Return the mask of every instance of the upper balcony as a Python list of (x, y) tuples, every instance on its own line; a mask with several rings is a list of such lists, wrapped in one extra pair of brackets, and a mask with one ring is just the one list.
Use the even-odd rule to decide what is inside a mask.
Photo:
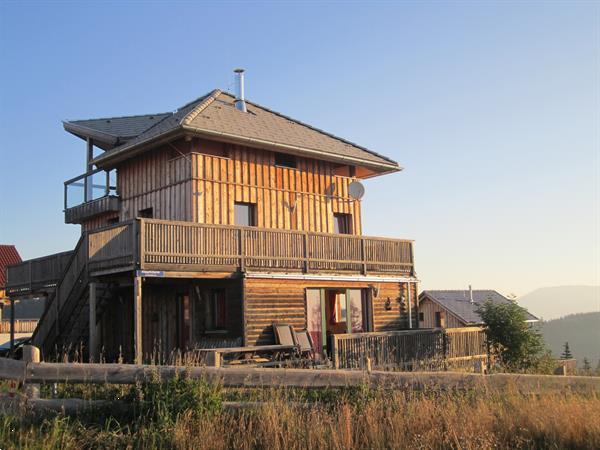
[(7, 291), (10, 296), (20, 296), (51, 290), (57, 286), (62, 278), (72, 276), (69, 267), (75, 264), (97, 276), (105, 274), (140, 270), (160, 275), (170, 272), (266, 272), (273, 272), (297, 274), (372, 275), (395, 277), (414, 277), (413, 242), (406, 240), (339, 234), (332, 234), (222, 225), (215, 225), (147, 219), (134, 219), (83, 234), (76, 251), (47, 256), (8, 267)]
[(147, 219), (137, 219), (88, 233), (89, 271), (96, 274), (135, 269), (152, 271), (195, 272), (225, 272), (254, 271), (258, 272), (321, 273), (340, 275), (381, 275), (411, 277), (415, 275), (414, 269), (412, 241), (355, 235), (319, 233), (250, 227), (205, 224)]
[(108, 171), (100, 170), (96, 170), (68, 180), (64, 184), (64, 201), (65, 223), (78, 223), (103, 213), (119, 211), (119, 200), (116, 190), (116, 170)]

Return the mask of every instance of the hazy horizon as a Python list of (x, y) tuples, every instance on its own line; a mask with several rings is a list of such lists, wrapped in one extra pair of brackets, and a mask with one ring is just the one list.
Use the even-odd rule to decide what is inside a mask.
[(61, 120), (116, 116), (170, 111), (215, 88), (231, 88), (233, 68), (247, 68), (247, 96), (251, 100), (398, 160), (405, 171), (364, 181), (363, 220), (364, 234), (414, 239), (416, 267), (421, 289), (492, 289), (521, 296), (540, 288), (563, 285), (600, 285), (600, 87), (600, 4), (592, 2), (446, 3), (311, 4), (307, 6), (264, 3), (144, 3), (0, 3), (0, 44), (5, 68), (0, 75), (1, 89), (0, 115), (2, 184), (0, 188), (0, 243), (15, 243), (24, 259), (71, 249), (76, 242), (80, 227), (62, 223), (63, 182), (84, 172), (85, 143), (62, 129)]

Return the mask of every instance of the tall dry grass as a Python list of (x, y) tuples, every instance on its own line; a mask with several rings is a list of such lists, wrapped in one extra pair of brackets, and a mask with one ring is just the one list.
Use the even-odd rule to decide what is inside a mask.
[[(371, 391), (367, 389), (336, 390), (307, 392), (273, 389), (259, 395), (265, 402), (257, 408), (232, 411), (221, 407), (221, 400), (238, 399), (244, 395), (208, 386), (203, 392), (196, 384), (195, 395), (217, 396), (204, 401), (200, 415), (193, 407), (176, 409), (176, 416), (166, 417), (168, 407), (157, 408), (158, 415), (139, 414), (128, 417), (111, 417), (110, 411), (100, 411), (88, 417), (69, 418), (59, 415), (52, 417), (19, 417), (3, 416), (0, 420), (0, 448), (54, 448), (58, 449), (107, 448), (254, 449), (292, 450), (297, 449), (397, 449), (401, 448), (434, 449), (460, 448), (465, 449), (519, 448), (600, 449), (600, 396), (593, 392), (585, 395), (573, 393), (539, 392), (535, 395), (524, 395), (512, 390), (505, 392), (486, 390), (463, 392), (432, 391), (425, 393)], [(159, 403), (169, 392), (161, 388), (145, 396)], [(179, 385), (175, 387), (181, 395), (183, 387)]]

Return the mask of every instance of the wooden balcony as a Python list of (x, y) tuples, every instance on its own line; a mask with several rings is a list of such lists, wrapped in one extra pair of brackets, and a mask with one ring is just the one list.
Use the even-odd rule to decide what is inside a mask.
[[(407, 277), (414, 276), (412, 241), (374, 237), (293, 231), (167, 221), (151, 219), (137, 219), (90, 232), (83, 241), (86, 247), (79, 265), (94, 275), (135, 270), (193, 272), (230, 272), (247, 271), (309, 274), (314, 273), (352, 275), (383, 275)], [(27, 261), (7, 268), (7, 294), (13, 297), (53, 291), (70, 269), (73, 252), (64, 252)]]
[(65, 216), (65, 223), (78, 224), (88, 219), (98, 215), (110, 212), (118, 212), (120, 205), (119, 206), (120, 199), (116, 196), (106, 196), (86, 202), (76, 206), (64, 210)]
[(412, 241), (362, 236), (314, 233), (294, 231), (167, 221), (151, 219), (136, 219), (89, 233), (89, 271), (96, 274), (123, 270), (136, 269), (150, 271), (253, 271), (270, 272), (313, 273), (414, 276)]

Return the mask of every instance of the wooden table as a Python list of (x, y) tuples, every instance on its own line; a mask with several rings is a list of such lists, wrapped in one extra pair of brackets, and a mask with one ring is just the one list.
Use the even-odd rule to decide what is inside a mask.
[(269, 353), (276, 357), (278, 353), (285, 353), (292, 354), (298, 347), (294, 345), (264, 345), (262, 346), (232, 347), (209, 349), (197, 349), (196, 351), (205, 353), (207, 354), (206, 361), (207, 366), (216, 367), (222, 367), (224, 364), (223, 356), (230, 354), (242, 354), (250, 356), (260, 353)]

